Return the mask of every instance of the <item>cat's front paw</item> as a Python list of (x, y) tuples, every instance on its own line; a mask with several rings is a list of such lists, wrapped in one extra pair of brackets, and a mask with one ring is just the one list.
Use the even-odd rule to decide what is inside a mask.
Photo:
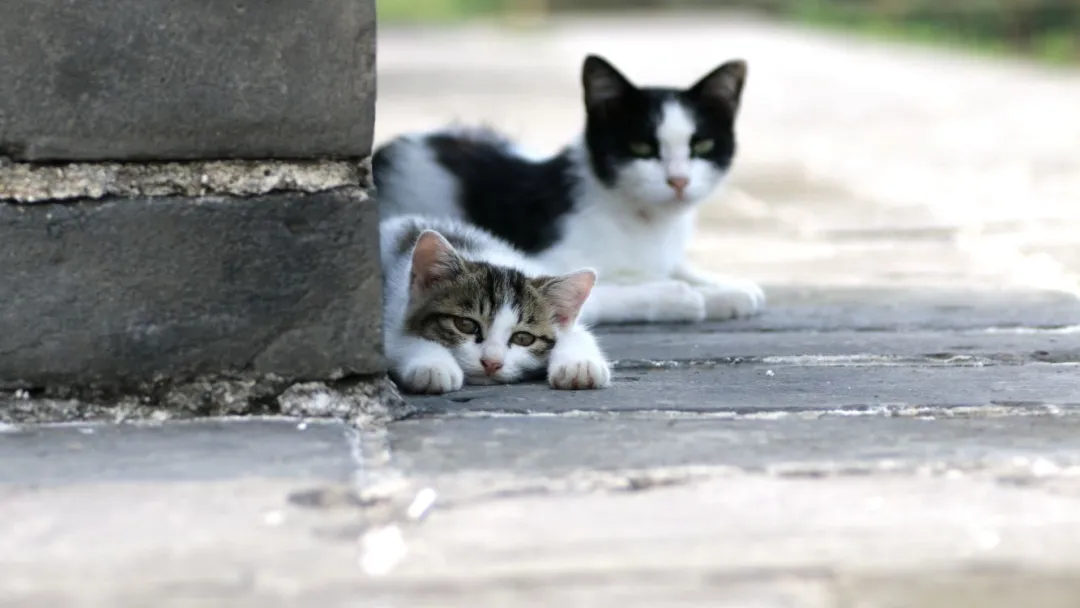
[(705, 318), (709, 320), (725, 320), (756, 315), (762, 312), (765, 306), (766, 300), (764, 291), (756, 283), (726, 279), (709, 285), (696, 285), (695, 288), (704, 296), (705, 312)]
[(646, 308), (648, 320), (652, 322), (698, 322), (707, 318), (706, 300), (703, 293), (698, 289), (684, 281), (675, 280), (659, 282), (653, 284), (656, 288), (656, 295)]
[(581, 359), (583, 360), (553, 362), (549, 369), (548, 380), (551, 387), (560, 390), (598, 389), (607, 387), (611, 381), (611, 373), (609, 364), (602, 359)]
[(464, 382), (464, 373), (459, 365), (451, 359), (441, 360), (423, 361), (407, 366), (400, 375), (403, 387), (407, 392), (423, 394), (440, 394), (460, 390)]

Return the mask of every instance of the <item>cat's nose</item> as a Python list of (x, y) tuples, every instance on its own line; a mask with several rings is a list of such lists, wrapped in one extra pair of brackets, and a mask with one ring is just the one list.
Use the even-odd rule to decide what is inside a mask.
[(494, 374), (498, 371), (503, 367), (503, 363), (497, 360), (485, 358), (481, 358), (481, 364), (486, 374), (490, 376)]
[(689, 183), (689, 178), (678, 176), (667, 177), (667, 182), (670, 187), (675, 190), (677, 195), (681, 196)]

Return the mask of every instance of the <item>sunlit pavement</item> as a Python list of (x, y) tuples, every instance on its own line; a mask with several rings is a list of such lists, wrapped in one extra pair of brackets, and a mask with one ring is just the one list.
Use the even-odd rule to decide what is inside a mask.
[(576, 72), (585, 52), (602, 53), (638, 82), (687, 83), (730, 56), (746, 57), (751, 67), (740, 132), (742, 148), (730, 189), (706, 207), (693, 255), (714, 270), (764, 282), (771, 308), (759, 318), (710, 325), (606, 330), (602, 341), (617, 363), (615, 387), (600, 392), (556, 393), (541, 385), (469, 389), (448, 398), (415, 399), (420, 416), (357, 435), (337, 423), (286, 421), (175, 423), (157, 427), (8, 429), (0, 437), (0, 604), (114, 606), (514, 606), (518, 605), (812, 607), (1074, 606), (1080, 587), (1080, 228), (1080, 74), (877, 44), (716, 15), (561, 22), (538, 29), (382, 29), (377, 138), (403, 131), (477, 119), (505, 129), (542, 153), (570, 138), (582, 120)]

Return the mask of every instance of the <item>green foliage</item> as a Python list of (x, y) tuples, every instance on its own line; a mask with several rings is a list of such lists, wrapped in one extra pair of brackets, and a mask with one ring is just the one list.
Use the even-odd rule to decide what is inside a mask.
[(446, 22), (478, 17), (512, 16), (521, 11), (559, 12), (581, 10), (617, 11), (647, 8), (660, 9), (696, 7), (700, 9), (751, 8), (791, 20), (857, 32), (870, 36), (963, 47), (985, 52), (1021, 54), (1056, 63), (1080, 63), (1080, 0), (681, 0), (376, 0), (380, 22)]
[(930, 0), (883, 0), (860, 2), (849, 0), (790, 0), (786, 12), (789, 16), (804, 22), (855, 31), (872, 36), (962, 47), (984, 52), (1018, 54), (1056, 63), (1080, 62), (1080, 4), (1071, 0), (969, 0), (949, 3)]
[(454, 21), (472, 17), (487, 16), (504, 12), (508, 4), (507, 0), (376, 0), (378, 19), (384, 22), (439, 22)]

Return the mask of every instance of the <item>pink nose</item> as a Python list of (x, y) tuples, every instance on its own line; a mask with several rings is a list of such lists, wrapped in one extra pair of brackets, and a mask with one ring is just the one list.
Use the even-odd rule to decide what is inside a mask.
[(502, 362), (500, 361), (485, 358), (481, 359), (481, 364), (486, 374), (490, 376), (494, 374), (500, 370), (503, 366)]
[(686, 187), (688, 187), (689, 179), (685, 177), (669, 177), (667, 180), (668, 185), (675, 190), (678, 195), (681, 195)]

